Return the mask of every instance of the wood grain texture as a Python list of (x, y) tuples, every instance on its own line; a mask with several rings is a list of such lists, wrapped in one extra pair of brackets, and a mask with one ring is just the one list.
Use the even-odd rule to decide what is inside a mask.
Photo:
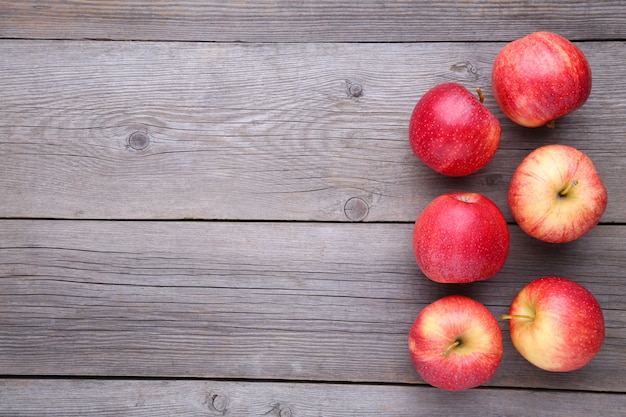
[(183, 3), (159, 0), (117, 1), (70, 1), (10, 0), (0, 2), (0, 38), (149, 40), (275, 42), (308, 42), (331, 41), (367, 42), (464, 41), (508, 41), (538, 30), (552, 30), (574, 40), (626, 39), (626, 28), (623, 24), (626, 13), (626, 5), (621, 1), (554, 0), (549, 2), (531, 0), (501, 1), (416, 1), (400, 0), (380, 2), (376, 0), (350, 1), (286, 1), (266, 0), (244, 1), (218, 1), (188, 0)]
[(371, 416), (402, 417), (447, 417), (451, 415), (512, 416), (572, 417), (593, 415), (606, 417), (623, 416), (623, 396), (610, 394), (500, 389), (483, 389), (452, 393), (426, 387), (293, 383), (267, 383), (204, 381), (178, 381), (22, 380), (0, 380), (0, 413), (14, 417), (63, 416), (67, 417), (100, 416), (156, 417), (184, 416), (188, 417), (227, 416), (312, 417), (316, 416), (335, 417)]
[(626, 307), (622, 280), (625, 263), (621, 248), (626, 236), (626, 227), (600, 226), (582, 240), (563, 245), (547, 245), (531, 239), (512, 225), (512, 250), (504, 270), (492, 280), (467, 286), (440, 285), (421, 276), (411, 252), (411, 224), (263, 222), (120, 222), (3, 220), (0, 225), (0, 374), (6, 375), (278, 379), (350, 382), (421, 383), (410, 362), (407, 346), (408, 330), (419, 311), (426, 305), (447, 294), (464, 294), (485, 303), (496, 317), (506, 312), (515, 294), (532, 279), (548, 274), (561, 275), (585, 285), (598, 299), (606, 315), (607, 339), (598, 356), (582, 370), (564, 374), (543, 372), (523, 360), (511, 345), (504, 321), (505, 354), (502, 365), (488, 386), (546, 388), (624, 392)]
[[(301, 220), (330, 221), (413, 221), (426, 204), (443, 192), (463, 190), (480, 192), (494, 200), (511, 220), (506, 201), (508, 182), (516, 165), (533, 149), (546, 143), (565, 143), (585, 151), (594, 161), (609, 190), (609, 205), (602, 222), (625, 222), (622, 172), (626, 167), (626, 143), (624, 136), (626, 93), (614, 84), (622, 76), (626, 45), (622, 42), (588, 42), (580, 44), (591, 62), (594, 78), (593, 93), (583, 108), (557, 122), (557, 128), (525, 129), (512, 124), (497, 108), (490, 88), (491, 65), (502, 43), (348, 44), (237, 44), (110, 42), (5, 41), (0, 43), (0, 185), (0, 218)], [(408, 120), (416, 102), (429, 88), (443, 81), (459, 81), (471, 89), (483, 88), (487, 106), (500, 118), (503, 128), (501, 147), (493, 160), (481, 172), (465, 178), (446, 178), (425, 167), (412, 153), (408, 141)], [(145, 141), (128, 140), (135, 131), (144, 135)]]
[[(377, 416), (623, 416), (626, 364), (626, 299), (624, 289), (626, 227), (623, 173), (626, 167), (626, 93), (621, 82), (626, 54), (626, 1), (549, 1), (331, 1), (96, 0), (0, 1), (0, 416)], [(487, 386), (451, 394), (422, 383), (408, 356), (407, 335), (414, 318), (424, 306), (448, 294), (464, 294), (484, 303), (496, 317), (507, 311), (512, 298), (528, 282), (543, 275), (561, 275), (582, 283), (599, 299), (606, 319), (606, 340), (597, 357), (583, 369), (568, 373), (547, 373), (527, 363), (511, 345), (507, 323), (502, 321), (505, 351), (502, 365)], [(534, 241), (513, 224), (506, 200), (508, 182), (517, 164), (533, 149), (547, 143), (565, 143), (581, 149), (593, 159), (609, 190), (609, 204), (601, 224), (581, 239), (561, 246)], [(577, 42), (589, 59), (593, 73), (593, 92), (583, 108), (559, 121), (555, 129), (523, 129), (508, 121), (496, 106), (490, 86), (491, 64), (504, 43), (537, 30), (552, 30)], [(412, 223), (428, 202), (446, 191), (479, 191), (498, 203), (511, 223), (512, 250), (503, 271), (490, 281), (464, 286), (434, 284), (420, 273), (411, 252)], [(455, 80), (472, 90), (480, 88), (504, 127), (501, 148), (486, 169), (466, 178), (447, 178), (434, 173), (415, 159), (408, 144), (408, 121), (415, 103), (432, 85)]]

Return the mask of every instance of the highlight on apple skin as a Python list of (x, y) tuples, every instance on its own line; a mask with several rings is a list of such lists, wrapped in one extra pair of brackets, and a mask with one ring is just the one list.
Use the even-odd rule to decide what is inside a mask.
[(410, 330), (408, 344), (410, 356), (417, 372), (424, 381), (431, 385), (445, 390), (456, 391), (470, 389), (483, 384), (490, 380), (501, 363), (503, 351), (502, 333), (497, 320), (483, 304), (466, 296), (452, 295), (440, 299), (428, 305), (419, 313)]
[(413, 250), (417, 264), (426, 277), (438, 283), (466, 283), (490, 279), (502, 269), (508, 257), (510, 245), (509, 229), (505, 218), (498, 206), (485, 196), (477, 193), (465, 192), (454, 192), (439, 196), (429, 203), (420, 214), (415, 222), (413, 234)]
[(533, 33), (505, 45), (498, 54), (494, 62), (492, 72), (492, 86), (495, 99), (502, 111), (514, 122), (525, 127), (554, 126), (554, 121), (580, 108), (587, 100), (591, 92), (592, 84), (591, 68), (586, 57), (578, 47), (567, 39), (555, 33), (543, 31)]
[(528, 234), (542, 241), (553, 243), (563, 243), (575, 240), (583, 236), (597, 225), (606, 208), (608, 199), (607, 191), (590, 158), (582, 152), (570, 146), (558, 144), (553, 144), (540, 147), (531, 152), (516, 169), (510, 182), (508, 194), (508, 203), (513, 216), (520, 228)]
[(508, 314), (501, 317), (509, 320), (510, 334), (514, 346), (523, 357), (537, 367), (547, 371), (560, 372), (567, 372), (579, 369), (589, 363), (601, 349), (605, 335), (605, 327), (602, 309), (594, 295), (581, 285), (563, 277), (547, 276), (533, 281), (523, 288), (513, 300)]
[(501, 131), (500, 123), (493, 113), (482, 103), (483, 97), (479, 89), (479, 98), (474, 97), (462, 84), (450, 82), (440, 84), (432, 88), (418, 101), (411, 115), (409, 127), (409, 141), (414, 154), (423, 162), (438, 173), (450, 176), (465, 176), (476, 172), (486, 165), (494, 156), (500, 143)]

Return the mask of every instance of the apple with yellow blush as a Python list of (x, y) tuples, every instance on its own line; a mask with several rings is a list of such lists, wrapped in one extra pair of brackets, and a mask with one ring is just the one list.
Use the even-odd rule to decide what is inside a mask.
[(516, 169), (511, 179), (508, 194), (508, 202), (512, 215), (522, 230), (540, 240), (552, 243), (566, 243), (580, 238), (597, 225), (606, 208), (608, 197), (606, 188), (591, 159), (583, 152), (570, 146), (559, 144), (553, 144), (540, 147), (531, 152)]
[(450, 391), (458, 391), (473, 388), (483, 384), (490, 380), (500, 365), (503, 353), (502, 333), (498, 321), (482, 303), (468, 297), (459, 295), (450, 295), (442, 298), (428, 305), (419, 313), (410, 330), (408, 344), (409, 352), (415, 368), (422, 379), (433, 386)]
[(583, 286), (566, 278), (554, 276), (547, 276), (535, 280), (524, 287), (513, 299), (508, 313), (501, 317), (509, 320), (510, 334), (513, 344), (520, 354), (532, 364), (544, 370), (556, 372), (567, 372), (579, 369), (588, 364), (596, 355), (603, 345), (605, 334), (604, 316), (600, 305), (594, 295)]

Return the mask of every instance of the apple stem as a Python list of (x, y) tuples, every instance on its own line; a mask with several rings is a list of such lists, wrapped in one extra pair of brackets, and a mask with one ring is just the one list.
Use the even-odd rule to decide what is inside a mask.
[(562, 197), (566, 196), (569, 191), (575, 186), (578, 184), (578, 180), (575, 180), (570, 183), (562, 190), (558, 194)]
[(477, 88), (476, 90), (479, 97), (479, 99), (480, 103), (484, 103), (484, 96), (481, 88)]
[(555, 127), (556, 120), (550, 120), (552, 121), (548, 121), (545, 126), (546, 126), (546, 127), (551, 129)]
[(443, 355), (447, 357), (453, 349), (461, 345), (461, 341), (459, 340), (455, 340), (452, 344), (451, 343), (443, 353)]
[(515, 315), (505, 314), (501, 316), (502, 321), (503, 320), (518, 319), (523, 319), (534, 320), (534, 317), (532, 317), (528, 315)]

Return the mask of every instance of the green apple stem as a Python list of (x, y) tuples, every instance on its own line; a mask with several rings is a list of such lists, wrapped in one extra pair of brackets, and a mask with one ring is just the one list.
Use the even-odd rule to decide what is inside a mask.
[(566, 185), (566, 187), (559, 192), (559, 196), (564, 197), (565, 197), (572, 188), (578, 184), (578, 180), (575, 180)]
[(534, 317), (532, 317), (528, 315), (518, 315), (512, 314), (514, 315), (509, 314), (505, 314), (501, 316), (502, 321), (503, 320), (518, 319), (523, 319), (534, 320)]
[(479, 97), (479, 99), (480, 103), (484, 103), (484, 96), (481, 88), (477, 88), (476, 90)]
[(461, 345), (461, 341), (459, 340), (455, 340), (452, 344), (451, 343), (443, 353), (443, 355), (447, 357), (453, 349)]

